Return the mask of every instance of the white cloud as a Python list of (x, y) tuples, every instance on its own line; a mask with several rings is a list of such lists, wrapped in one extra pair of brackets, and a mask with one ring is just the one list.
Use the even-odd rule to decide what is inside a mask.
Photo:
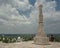
[[(3, 0), (2, 2), (4, 3), (1, 5), (0, 6), (0, 17), (1, 19), (6, 21), (8, 25), (9, 24), (18, 24), (16, 23), (23, 24), (30, 24), (31, 23), (28, 18), (24, 15), (20, 15), (17, 9), (25, 10), (30, 9), (31, 5), (29, 4), (28, 0), (22, 0), (24, 1), (16, 0), (11, 1), (13, 0), (8, 1), (10, 0), (7, 1), (9, 2), (6, 2)], [(4, 4), (5, 2), (6, 4)], [(5, 23), (5, 22), (4, 21), (4, 23)]]
[[(38, 4), (43, 4), (43, 16), (44, 16), (44, 20), (46, 25), (45, 26), (47, 27), (45, 28), (47, 32), (50, 32), (50, 31), (52, 32), (52, 31), (54, 32), (53, 30), (49, 30), (49, 29), (52, 29), (55, 26), (56, 28), (57, 24), (51, 22), (54, 22), (60, 20), (59, 18), (60, 18), (59, 16), (60, 16), (60, 12), (56, 11), (55, 7), (56, 7), (56, 1), (50, 1), (50, 2), (46, 2), (46, 0), (39, 0), (39, 1), (37, 0), (34, 6), (32, 6), (31, 4), (30, 5), (28, 0), (0, 0), (0, 23), (2, 23), (0, 24), (0, 30), (1, 32), (7, 32), (7, 33), (9, 32), (12, 33), (13, 32), (13, 33), (16, 33), (17, 32), (17, 33), (21, 33), (22, 32), (22, 33), (36, 33), (37, 31), (38, 18), (39, 18), (39, 10), (38, 10)], [(22, 15), (18, 11), (19, 10), (21, 12), (21, 10), (24, 12), (24, 11), (30, 10), (31, 9), (31, 12), (30, 11), (29, 18), (27, 18), (27, 16), (23, 14)], [(53, 27), (51, 25), (55, 24)], [(49, 24), (49, 23), (52, 23), (52, 24)], [(32, 8), (32, 9), (31, 8)], [(47, 30), (48, 29), (48, 30)], [(57, 30), (57, 29), (56, 30)]]

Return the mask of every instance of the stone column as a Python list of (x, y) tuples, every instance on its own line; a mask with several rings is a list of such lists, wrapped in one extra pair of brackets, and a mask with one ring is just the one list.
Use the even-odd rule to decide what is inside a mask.
[(41, 44), (41, 45), (45, 44), (49, 44), (49, 39), (46, 35), (44, 31), (44, 29), (43, 18), (42, 7), (44, 6), (40, 5), (39, 8), (39, 24), (38, 31), (34, 39), (34, 43), (37, 44)]

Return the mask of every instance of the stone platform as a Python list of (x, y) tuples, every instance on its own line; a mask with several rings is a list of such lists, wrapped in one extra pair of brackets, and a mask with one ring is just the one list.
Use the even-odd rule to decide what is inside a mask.
[(39, 45), (33, 44), (33, 41), (29, 41), (27, 42), (20, 42), (16, 43), (18, 42), (14, 43), (0, 43), (0, 48), (60, 48), (60, 43), (56, 42), (51, 43), (50, 41), (51, 45)]
[(34, 44), (41, 45), (48, 45), (49, 43), (49, 38), (48, 37), (44, 37), (36, 36), (34, 39)]

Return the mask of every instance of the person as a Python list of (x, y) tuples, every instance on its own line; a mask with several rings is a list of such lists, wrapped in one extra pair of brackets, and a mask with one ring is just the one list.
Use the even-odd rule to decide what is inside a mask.
[(52, 34), (49, 39), (52, 43), (54, 40), (54, 36)]

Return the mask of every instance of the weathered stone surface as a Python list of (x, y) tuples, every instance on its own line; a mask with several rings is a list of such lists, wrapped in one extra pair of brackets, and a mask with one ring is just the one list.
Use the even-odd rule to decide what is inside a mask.
[(48, 44), (49, 44), (49, 39), (46, 35), (44, 31), (44, 29), (43, 18), (42, 7), (44, 6), (40, 5), (39, 8), (39, 24), (38, 31), (35, 38), (34, 39), (34, 43), (37, 44), (43, 45)]
[(36, 36), (38, 37), (35, 37), (34, 43), (38, 45), (48, 45), (49, 43), (49, 38), (47, 37), (42, 37)]
[(29, 41), (27, 42), (20, 42), (16, 43), (18, 42), (14, 43), (0, 43), (0, 48), (60, 48), (60, 43), (56, 42), (50, 42), (51, 45), (37, 45), (32, 42), (34, 41)]

